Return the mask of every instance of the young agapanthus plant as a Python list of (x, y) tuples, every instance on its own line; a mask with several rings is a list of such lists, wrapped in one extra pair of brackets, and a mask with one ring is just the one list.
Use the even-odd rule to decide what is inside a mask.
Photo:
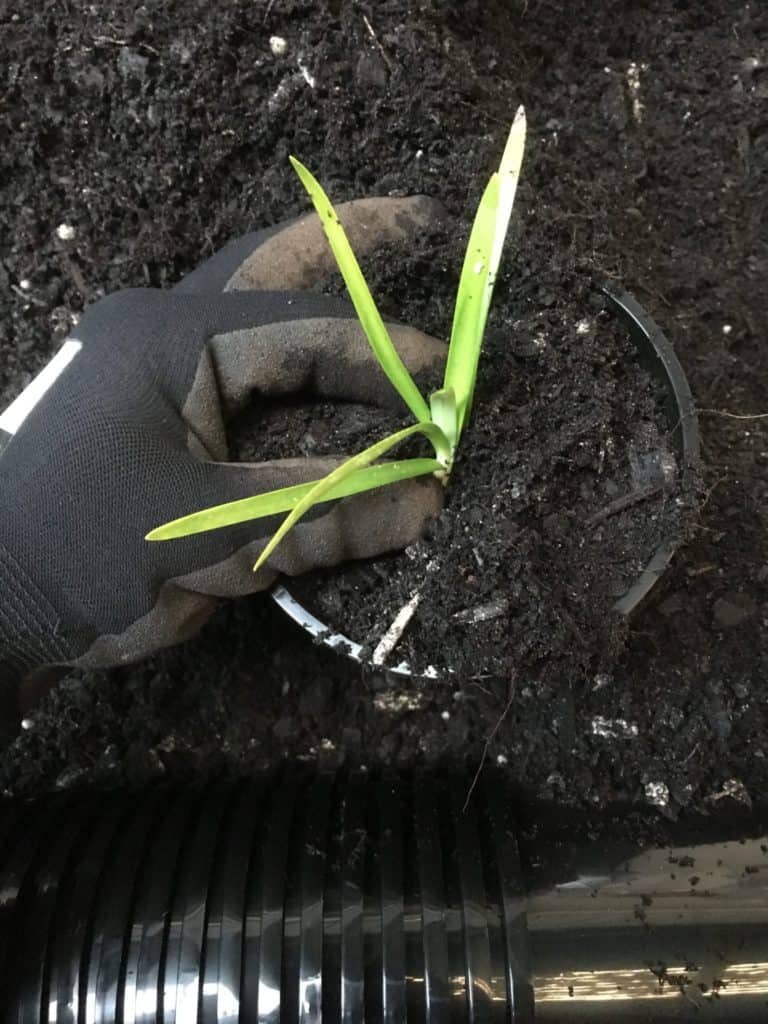
[[(496, 277), (516, 193), (525, 143), (526, 121), (522, 106), (515, 116), (497, 174), (493, 174), (480, 201), (468, 243), (457, 294), (443, 386), (425, 400), (399, 356), (380, 315), (340, 221), (328, 197), (310, 171), (292, 156), (291, 163), (311, 198), (320, 219), (361, 324), (380, 365), (418, 422), (390, 435), (341, 464), (325, 478), (198, 511), (152, 530), (146, 540), (168, 540), (286, 512), (290, 513), (259, 556), (254, 572), (264, 564), (287, 533), (314, 505), (422, 475), (434, 474), (448, 481), (461, 435), (467, 424), (472, 403), (480, 352)], [(432, 443), (433, 458), (414, 458), (372, 465), (404, 440), (421, 433)]]

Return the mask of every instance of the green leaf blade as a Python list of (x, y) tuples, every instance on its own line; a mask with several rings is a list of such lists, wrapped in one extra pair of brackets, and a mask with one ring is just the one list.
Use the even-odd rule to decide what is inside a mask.
[(496, 230), (490, 258), (489, 273), (493, 276), (487, 301), (490, 305), (495, 278), (500, 264), (504, 243), (516, 196), (526, 141), (527, 123), (524, 108), (520, 105), (513, 121), (499, 168), (500, 186)]
[(467, 248), (458, 290), (444, 383), (454, 388), (457, 402), (460, 434), (467, 422), (471, 408), (481, 347), (501, 256), (515, 199), (525, 145), (527, 127), (524, 109), (520, 106), (512, 124), (498, 172), (492, 176), (479, 204)]
[(453, 387), (447, 387), (434, 392), (430, 397), (430, 409), (432, 421), (443, 431), (450, 444), (452, 457), (458, 442), (458, 411), (455, 392)]
[(499, 176), (494, 173), (487, 186), (479, 204), (468, 243), (458, 289), (443, 386), (453, 388), (456, 396), (459, 435), (467, 420), (473, 395), (485, 324), (484, 310), (486, 310), (485, 298), (488, 285), (488, 272), (495, 229), (499, 195)]
[[(313, 480), (205, 509), (174, 520), (155, 528), (146, 535), (145, 540), (155, 542), (177, 539), (291, 511), (321, 480)], [(331, 501), (384, 486), (390, 483), (441, 471), (444, 465), (436, 459), (416, 458), (369, 466), (340, 482), (323, 500)]]
[(396, 350), (366, 282), (337, 213), (321, 185), (308, 169), (291, 155), (290, 162), (312, 200), (363, 329), (382, 369), (418, 421), (425, 422), (429, 420), (429, 410), (427, 404)]

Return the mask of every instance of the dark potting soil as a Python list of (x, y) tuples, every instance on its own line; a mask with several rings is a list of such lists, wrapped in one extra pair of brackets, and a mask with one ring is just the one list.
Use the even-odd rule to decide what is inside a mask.
[[(290, 581), (289, 590), (334, 631), (361, 643), (369, 659), (402, 608), (418, 595), (418, 606), (386, 665), (406, 660), (416, 673), (439, 672), (441, 682), (421, 681), (411, 700), (424, 706), (448, 680), (458, 695), (478, 680), (511, 698), (521, 686), (537, 688), (541, 676), (553, 674), (574, 681), (610, 671), (623, 645), (627, 623), (612, 610), (664, 539), (683, 539), (692, 495), (685, 494), (669, 439), (670, 425), (657, 398), (658, 387), (638, 365), (636, 348), (623, 327), (603, 309), (602, 296), (579, 279), (558, 280), (549, 265), (546, 238), (525, 236), (525, 266), (537, 283), (551, 289), (552, 302), (542, 307), (514, 277), (514, 259), (496, 303), (492, 329), (484, 347), (472, 419), (446, 493), (446, 507), (425, 537), (402, 553)], [(266, 458), (336, 454), (359, 450), (408, 422), (376, 411), (321, 403), (288, 409), (284, 406), (254, 410), (233, 428), (235, 458), (246, 461), (264, 456), (264, 434), (268, 437)], [(387, 250), (367, 273), (377, 296), (376, 266), (395, 292), (398, 254)], [(445, 273), (439, 287), (439, 304), (449, 306), (452, 279)], [(409, 304), (408, 319), (419, 324), (426, 313)], [(433, 237), (430, 249), (442, 253)], [(388, 306), (397, 299), (384, 293)]]
[[(0, 402), (4, 405), (48, 359), (85, 304), (118, 287), (170, 284), (228, 239), (303, 211), (306, 202), (286, 163), (297, 152), (338, 200), (372, 194), (425, 192), (443, 199), (456, 227), (450, 260), (434, 259), (426, 242), (406, 267), (391, 315), (409, 319), (409, 303), (426, 311), (421, 329), (445, 337), (450, 316), (443, 277), (454, 275), (477, 191), (497, 160), (512, 113), (524, 101), (531, 128), (524, 190), (525, 232), (504, 272), (507, 285), (528, 287), (528, 317), (557, 306), (559, 298), (528, 264), (527, 239), (547, 239), (549, 265), (559, 281), (607, 277), (630, 289), (665, 329), (689, 375), (703, 414), (706, 491), (696, 537), (678, 557), (655, 604), (632, 624), (625, 651), (612, 671), (523, 687), (495, 733), (507, 696), (470, 686), (459, 700), (448, 686), (411, 711), (408, 688), (310, 645), (264, 596), (225, 605), (194, 642), (133, 667), (100, 674), (72, 674), (29, 718), (27, 730), (0, 758), (0, 783), (8, 793), (245, 773), (280, 757), (382, 764), (476, 764), (486, 752), (522, 791), (597, 809), (619, 800), (675, 817), (684, 809), (715, 815), (762, 800), (768, 780), (768, 678), (766, 537), (768, 420), (732, 418), (766, 411), (763, 311), (768, 306), (766, 77), (768, 14), (762, 5), (720, 0), (654, 0), (647, 4), (402, 0), (207, 4), (191, 0), (174, 4), (43, 0), (0, 10)], [(272, 54), (270, 36), (286, 39), (285, 54)], [(640, 834), (648, 822), (634, 815), (627, 825)]]

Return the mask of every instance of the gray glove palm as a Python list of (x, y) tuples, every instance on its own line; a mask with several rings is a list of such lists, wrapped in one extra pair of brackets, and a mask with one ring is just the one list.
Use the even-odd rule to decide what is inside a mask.
[[(226, 420), (254, 397), (308, 393), (332, 399), (397, 403), (347, 302), (301, 291), (333, 267), (317, 218), (309, 218), (238, 240), (200, 267), (172, 291), (129, 290), (108, 297), (87, 309), (75, 333), (83, 348), (19, 430), (0, 459), (0, 672), (5, 681), (6, 709), (18, 699), (17, 685), (45, 665), (102, 667), (124, 663), (186, 638), (209, 615), (218, 599), (267, 588), (279, 573), (291, 574), (403, 547), (418, 536), (440, 509), (441, 487), (431, 480), (412, 481), (341, 501), (299, 525), (257, 576), (251, 570), (256, 557), (275, 528), (274, 518), (163, 544), (147, 544), (143, 537), (155, 526), (195, 510), (321, 476), (331, 468), (331, 460), (295, 459), (251, 465), (227, 463)], [(410, 235), (440, 214), (433, 201), (417, 199), (359, 201), (340, 208), (341, 215), (357, 251)], [(444, 345), (407, 327), (392, 326), (394, 341), (412, 373), (435, 365), (444, 357)]]

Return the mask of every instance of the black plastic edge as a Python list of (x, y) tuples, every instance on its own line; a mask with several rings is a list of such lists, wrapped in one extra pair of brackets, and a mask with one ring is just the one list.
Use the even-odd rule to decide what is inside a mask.
[[(700, 437), (694, 401), (683, 369), (671, 345), (661, 329), (630, 294), (612, 283), (603, 283), (598, 286), (608, 301), (609, 308), (627, 328), (643, 365), (665, 389), (668, 398), (667, 409), (670, 431), (680, 463), (683, 489), (690, 498), (695, 494), (695, 476), (700, 460)], [(632, 615), (644, 602), (655, 585), (670, 564), (681, 543), (681, 538), (667, 538), (662, 540), (634, 583), (614, 604), (614, 611), (625, 617)]]

